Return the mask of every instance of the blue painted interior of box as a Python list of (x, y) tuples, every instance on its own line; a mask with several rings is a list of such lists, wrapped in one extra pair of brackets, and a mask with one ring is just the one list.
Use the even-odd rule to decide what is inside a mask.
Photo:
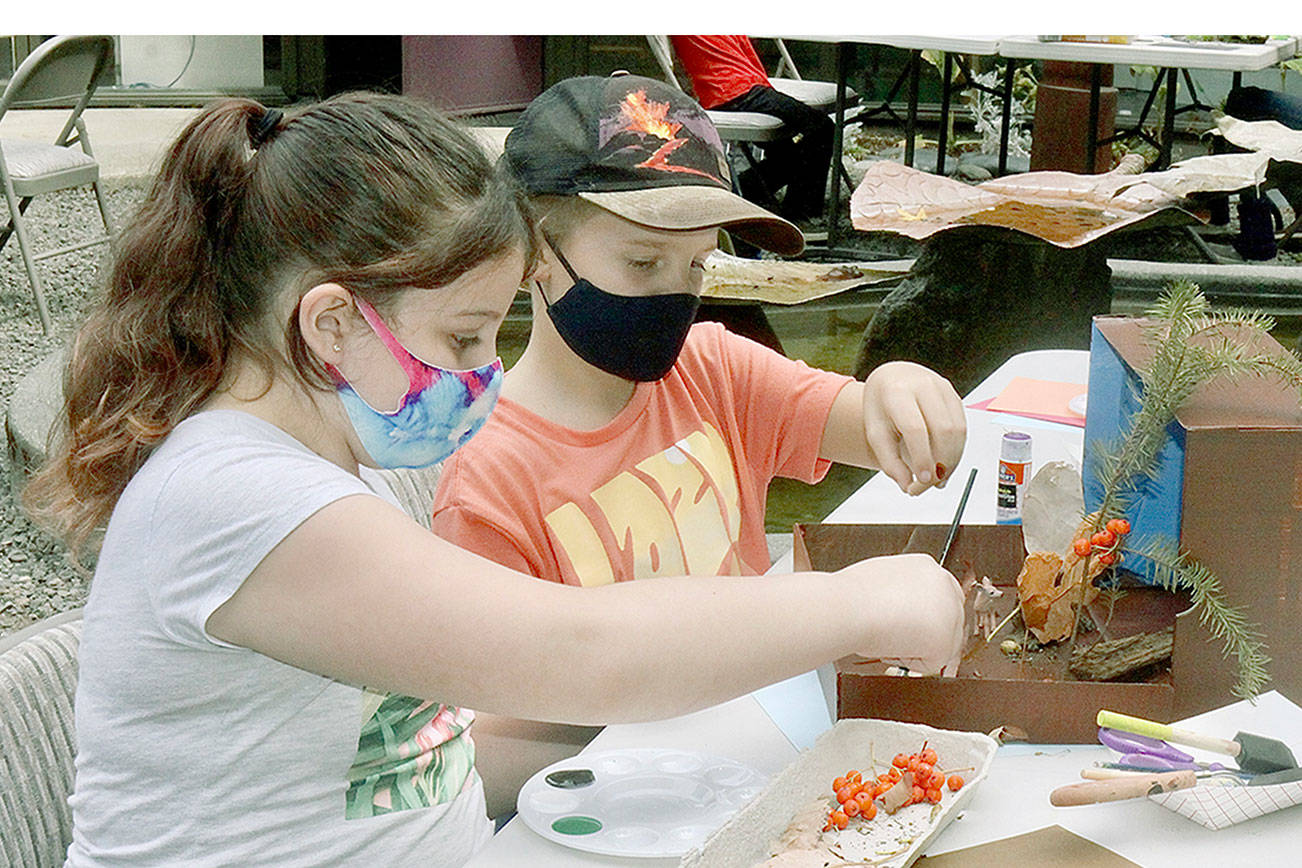
[[(1090, 513), (1101, 506), (1103, 492), (1098, 444), (1116, 448), (1129, 427), (1130, 419), (1139, 410), (1142, 384), (1139, 374), (1128, 365), (1095, 325), (1092, 329), (1084, 450), (1083, 486), (1086, 509)], [(1154, 541), (1179, 544), (1182, 503), (1186, 430), (1174, 420), (1168, 427), (1166, 439), (1158, 452), (1156, 477), (1140, 482), (1132, 504), (1125, 510), (1132, 529), (1126, 541), (1126, 548), (1141, 548)], [(1150, 560), (1126, 551), (1123, 555), (1124, 568), (1150, 583), (1155, 581), (1154, 565)]]

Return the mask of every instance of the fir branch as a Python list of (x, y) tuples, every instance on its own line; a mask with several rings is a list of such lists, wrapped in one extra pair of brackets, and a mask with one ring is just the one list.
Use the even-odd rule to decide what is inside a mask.
[(1186, 278), (1172, 282), (1160, 294), (1153, 308), (1148, 311), (1148, 317), (1171, 324), (1190, 323), (1193, 319), (1207, 313), (1207, 304), (1205, 298), (1196, 284)]
[(1127, 591), (1119, 586), (1114, 585), (1100, 589), (1100, 596), (1106, 601), (1107, 607), (1107, 614), (1104, 626), (1109, 626), (1113, 618), (1116, 604), (1127, 595)]
[(1245, 328), (1268, 332), (1272, 331), (1276, 324), (1275, 319), (1259, 311), (1236, 307), (1222, 309), (1194, 317), (1192, 325), (1195, 333), (1226, 325), (1238, 328)]
[(1290, 353), (1284, 356), (1276, 355), (1262, 356), (1258, 363), (1262, 369), (1273, 373), (1281, 379), (1285, 385), (1297, 390), (1300, 402), (1302, 399), (1302, 360)]
[[(1275, 376), (1297, 391), (1302, 401), (1302, 360), (1291, 354), (1282, 355), (1253, 352), (1242, 339), (1243, 331), (1267, 333), (1275, 321), (1261, 313), (1237, 309), (1209, 312), (1206, 299), (1196, 284), (1184, 279), (1167, 286), (1150, 312), (1143, 329), (1154, 354), (1140, 374), (1142, 388), (1135, 396), (1140, 408), (1132, 415), (1118, 444), (1090, 444), (1099, 461), (1104, 487), (1103, 499), (1089, 526), (1095, 532), (1110, 519), (1122, 514), (1139, 498), (1144, 480), (1155, 478), (1157, 456), (1178, 410), (1202, 384), (1218, 376)], [(1241, 610), (1228, 605), (1219, 580), (1208, 568), (1171, 546), (1154, 545), (1132, 552), (1149, 558), (1155, 566), (1157, 581), (1169, 590), (1187, 589), (1200, 621), (1214, 637), (1225, 642), (1224, 657), (1235, 657), (1239, 673), (1233, 694), (1252, 700), (1269, 680), (1264, 638)], [(1074, 644), (1085, 592), (1082, 582), (1080, 604), (1076, 609), (1071, 635)]]
[(1223, 658), (1234, 657), (1238, 668), (1237, 682), (1232, 692), (1241, 698), (1254, 699), (1269, 681), (1268, 668), (1270, 658), (1264, 653), (1265, 645), (1264, 638), (1254, 624), (1249, 623), (1242, 610), (1230, 606), (1226, 600), (1219, 580), (1211, 570), (1168, 543), (1155, 542), (1135, 549), (1126, 549), (1127, 553), (1147, 558), (1155, 565), (1154, 578), (1164, 588), (1171, 591), (1184, 590), (1189, 592), (1193, 609), (1198, 613), (1199, 622), (1216, 638), (1224, 642)]

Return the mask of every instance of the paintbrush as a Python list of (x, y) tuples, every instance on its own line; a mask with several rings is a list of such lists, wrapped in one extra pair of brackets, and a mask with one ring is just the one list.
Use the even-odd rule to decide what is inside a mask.
[(977, 474), (977, 468), (973, 467), (971, 470), (963, 492), (952, 520), (946, 540), (938, 558), (939, 565), (943, 567), (952, 544), (957, 534), (961, 518), (964, 511)]
[[(938, 564), (943, 567), (951, 546), (957, 534), (958, 528), (977, 474), (977, 470), (974, 466), (971, 470), (951, 523), (947, 537), (937, 559)], [(917, 526), (910, 534), (903, 551), (908, 552), (919, 550), (915, 546), (919, 540), (919, 532), (924, 528)], [(907, 667), (896, 666), (892, 668), (892, 674), (907, 675), (911, 672)]]

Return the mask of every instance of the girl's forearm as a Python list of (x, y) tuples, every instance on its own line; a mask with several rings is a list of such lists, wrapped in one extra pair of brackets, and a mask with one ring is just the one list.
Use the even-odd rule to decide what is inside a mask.
[[(845, 582), (833, 574), (807, 573), (794, 575), (742, 577), (686, 577), (642, 580), (589, 589), (546, 588), (563, 593), (566, 616), (553, 623), (554, 647), (569, 651), (538, 661), (537, 684), (570, 685), (553, 707), (539, 708), (542, 717), (576, 723), (610, 723), (663, 718), (699, 709), (809, 670), (838, 657), (864, 649), (873, 630), (871, 614), (841, 599)], [(534, 697), (541, 707), (553, 705), (547, 696)]]

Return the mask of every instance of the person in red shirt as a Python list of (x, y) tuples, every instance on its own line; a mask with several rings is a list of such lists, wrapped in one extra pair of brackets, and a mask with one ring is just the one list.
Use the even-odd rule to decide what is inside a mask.
[(760, 112), (781, 118), (791, 133), (788, 137), (760, 145), (765, 154), (757, 169), (748, 169), (737, 176), (741, 195), (758, 202), (775, 195), (785, 186), (786, 193), (777, 204), (780, 215), (792, 220), (806, 222), (822, 215), (832, 150), (833, 122), (826, 114), (774, 89), (747, 35), (678, 36), (669, 36), (673, 46), (688, 75), (698, 101), (706, 110)]

